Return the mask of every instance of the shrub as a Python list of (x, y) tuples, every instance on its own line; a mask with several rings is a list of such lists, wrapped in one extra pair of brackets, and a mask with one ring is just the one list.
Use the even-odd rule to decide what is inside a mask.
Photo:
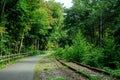
[(78, 33), (75, 39), (73, 39), (73, 45), (71, 46), (65, 46), (65, 49), (61, 48), (60, 48), (56, 51), (55, 56), (68, 61), (76, 61), (82, 63), (87, 64), (94, 67), (102, 67), (104, 66), (112, 68), (118, 68), (120, 63), (119, 64), (120, 58), (119, 58), (120, 56), (120, 52), (119, 52), (120, 50), (116, 51), (116, 46), (113, 39), (109, 38), (108, 38), (104, 40), (104, 44), (102, 48), (95, 47), (95, 46), (87, 42), (85, 38), (83, 37), (81, 33)]
[(102, 54), (103, 50), (99, 48), (91, 48), (91, 51), (87, 54), (84, 55), (83, 59), (83, 63), (84, 63), (91, 66), (96, 67), (102, 67), (103, 65), (103, 52)]
[(62, 59), (63, 58), (64, 50), (63, 48), (59, 48), (55, 51), (54, 56), (60, 59)]
[(68, 61), (75, 61), (82, 62), (84, 54), (85, 54), (89, 53), (89, 51), (91, 47), (90, 46), (82, 35), (83, 34), (79, 33), (78, 34), (74, 40), (73, 41), (73, 45), (71, 46), (65, 46), (65, 49), (61, 48), (58, 49), (55, 54), (57, 56), (60, 58), (62, 58)]
[(116, 50), (116, 46), (113, 38), (105, 38), (104, 41), (105, 41), (104, 44), (105, 42), (104, 47), (104, 52), (103, 50), (104, 56), (104, 66), (109, 67), (113, 69), (117, 68), (118, 66), (119, 68), (118, 64), (119, 66), (119, 61), (120, 55), (119, 50)]
[(39, 55), (40, 54), (44, 54), (46, 52), (38, 50), (34, 50), (29, 52), (29, 56)]
[(91, 47), (90, 47), (88, 42), (86, 40), (82, 35), (81, 33), (78, 33), (76, 37), (73, 41), (73, 50), (74, 54), (75, 58), (74, 56), (75, 61), (82, 62), (83, 60), (84, 55), (89, 53)]
[(70, 48), (70, 46), (66, 46), (63, 53), (64, 53), (63, 56), (64, 59), (68, 61), (73, 61), (74, 59), (75, 54), (74, 53), (72, 45)]

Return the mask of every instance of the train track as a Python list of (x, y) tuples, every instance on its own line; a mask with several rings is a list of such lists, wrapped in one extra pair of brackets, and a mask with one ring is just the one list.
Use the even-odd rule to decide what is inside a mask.
[(120, 80), (120, 76), (114, 75), (113, 75), (110, 73), (101, 69), (96, 68), (88, 66), (89, 65), (85, 65), (77, 62), (72, 62), (74, 63), (81, 66), (85, 67), (95, 72), (97, 72), (101, 74), (103, 74), (107, 76), (110, 76), (116, 79), (116, 80)]
[(88, 79), (97, 80), (120, 80), (120, 76), (115, 75), (111, 75), (110, 73), (100, 69), (95, 68), (82, 64), (81, 64), (77, 62), (65, 62), (61, 60), (57, 59), (55, 59), (63, 65), (68, 67), (66, 68), (68, 68), (79, 74), (80, 74)]

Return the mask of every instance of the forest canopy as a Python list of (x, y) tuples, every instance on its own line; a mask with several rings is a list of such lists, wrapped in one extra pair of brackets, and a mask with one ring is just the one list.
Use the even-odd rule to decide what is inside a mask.
[(32, 50), (45, 50), (48, 48), (47, 45), (50, 41), (49, 39), (51, 35), (54, 36), (53, 34), (56, 33), (56, 34), (60, 33), (56, 30), (59, 28), (60, 28), (63, 22), (63, 9), (60, 3), (57, 3), (53, 1), (49, 1), (47, 2), (43, 0), (1, 0), (0, 3), (0, 54), (4, 54), (2, 55), (8, 54), (21, 53), (28, 52)]

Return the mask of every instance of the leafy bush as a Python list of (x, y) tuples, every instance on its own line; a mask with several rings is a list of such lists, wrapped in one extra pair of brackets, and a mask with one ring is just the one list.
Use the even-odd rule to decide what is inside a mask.
[(77, 61), (82, 62), (83, 60), (84, 55), (89, 53), (91, 47), (90, 47), (88, 42), (86, 40), (82, 35), (81, 33), (78, 33), (76, 37), (73, 41), (73, 47), (74, 53), (76, 56), (75, 57), (75, 61)]
[(116, 47), (115, 42), (114, 44), (114, 39), (108, 38), (104, 40), (104, 44), (105, 43), (103, 47), (101, 48), (96, 47), (93, 45), (87, 42), (85, 38), (83, 37), (81, 33), (78, 33), (78, 34), (74, 40), (73, 38), (73, 45), (71, 46), (66, 46), (65, 49), (61, 48), (60, 48), (56, 51), (55, 56), (60, 57), (58, 58), (64, 59), (68, 61), (75, 61), (89, 65), (95, 67), (109, 67), (113, 69), (115, 68), (119, 68), (120, 62), (119, 64), (120, 58), (119, 59), (120, 55), (119, 51), (120, 51), (119, 49), (117, 52), (119, 53), (116, 53)]
[(63, 52), (64, 54), (63, 53), (63, 58), (68, 61), (74, 61), (75, 56), (72, 45), (70, 48), (70, 46), (66, 46)]
[(58, 48), (54, 54), (56, 56), (54, 57), (61, 58), (59, 59), (63, 58), (64, 50), (63, 48)]
[(46, 52), (38, 50), (34, 50), (30, 52), (29, 51), (29, 56), (39, 55), (40, 54), (44, 54)]
[(116, 46), (113, 38), (105, 38), (104, 42), (105, 40), (104, 48), (104, 52), (103, 50), (104, 56), (104, 64), (103, 62), (104, 66), (109, 67), (113, 69), (118, 68), (120, 64), (119, 63), (120, 53), (118, 52), (119, 50), (116, 51)]
[(87, 44), (87, 42), (84, 37), (83, 37), (81, 33), (78, 33), (78, 34), (74, 40), (73, 41), (73, 45), (71, 46), (66, 46), (65, 49), (61, 48), (57, 50), (55, 55), (60, 57), (61, 58), (62, 58), (68, 61), (75, 61), (82, 62), (83, 58), (84, 55), (89, 53), (91, 47), (90, 47), (88, 42)]
[(10, 50), (5, 46), (6, 42), (6, 40), (1, 40), (0, 43), (0, 51), (2, 55), (10, 54)]
[(66, 80), (63, 78), (57, 78), (54, 80)]
[(103, 50), (99, 48), (91, 48), (91, 51), (87, 54), (84, 55), (83, 59), (83, 63), (84, 63), (91, 66), (96, 67), (102, 67), (103, 65), (103, 52), (102, 54)]

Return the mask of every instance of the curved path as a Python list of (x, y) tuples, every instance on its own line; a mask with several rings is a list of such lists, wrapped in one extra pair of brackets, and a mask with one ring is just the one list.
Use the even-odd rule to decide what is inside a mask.
[(38, 56), (33, 57), (25, 59), (24, 59), (16, 63), (1, 70), (0, 71), (0, 80), (33, 80), (34, 75), (34, 71), (36, 63), (45, 55), (40, 55)]

